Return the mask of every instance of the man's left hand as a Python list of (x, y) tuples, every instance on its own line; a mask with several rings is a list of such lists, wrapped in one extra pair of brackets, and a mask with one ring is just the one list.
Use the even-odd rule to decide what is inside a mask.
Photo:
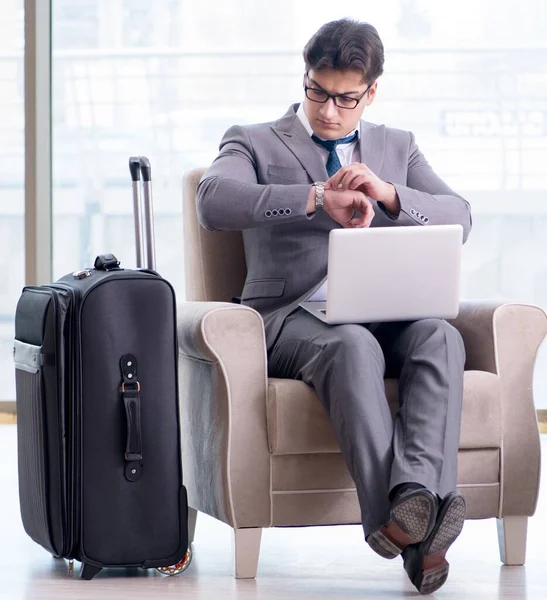
[(397, 193), (393, 185), (382, 180), (363, 163), (354, 163), (342, 168), (325, 182), (325, 189), (344, 190), (358, 190), (362, 192), (371, 199), (383, 203), (386, 209), (397, 216), (401, 208)]

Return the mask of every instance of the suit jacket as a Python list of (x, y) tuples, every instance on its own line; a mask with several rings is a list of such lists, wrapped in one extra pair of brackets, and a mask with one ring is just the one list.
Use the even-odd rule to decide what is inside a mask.
[[(297, 103), (277, 122), (231, 127), (221, 141), (219, 154), (201, 180), (197, 194), (197, 211), (200, 224), (208, 230), (242, 230), (248, 273), (241, 297), (243, 303), (257, 310), (264, 318), (267, 346), (271, 348), (284, 321), (310, 293), (319, 288), (327, 276), (328, 234), (332, 229), (342, 227), (322, 211), (308, 217), (306, 209), (311, 182), (328, 180), (324, 158), (296, 115)], [(466, 241), (471, 225), (470, 205), (453, 191), (435, 174), (418, 148), (412, 133), (361, 121), (360, 151), (361, 161), (382, 179), (395, 185), (402, 209), (397, 217), (389, 214), (380, 203), (373, 202), (375, 213), (371, 226), (375, 227), (438, 224), (462, 224)]]

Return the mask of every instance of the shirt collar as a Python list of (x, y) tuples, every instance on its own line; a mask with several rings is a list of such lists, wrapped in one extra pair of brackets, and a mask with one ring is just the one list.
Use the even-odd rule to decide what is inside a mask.
[[(310, 137), (314, 134), (314, 132), (305, 113), (304, 108), (304, 104), (300, 103), (296, 113), (297, 116), (306, 130)], [(353, 130), (346, 135), (350, 136), (357, 132), (358, 132), (358, 139), (360, 135), (360, 122), (358, 127)], [(354, 141), (350, 143), (355, 143)]]

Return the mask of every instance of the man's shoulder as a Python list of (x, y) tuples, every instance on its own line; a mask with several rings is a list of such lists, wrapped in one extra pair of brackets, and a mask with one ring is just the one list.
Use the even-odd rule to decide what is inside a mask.
[(230, 129), (235, 129), (246, 132), (251, 135), (257, 133), (269, 130), (273, 127), (276, 127), (280, 120), (274, 120), (276, 121), (271, 121), (259, 123), (255, 123), (239, 124), (233, 125)]
[(222, 149), (225, 145), (233, 143), (240, 144), (249, 148), (260, 146), (267, 143), (273, 133), (273, 129), (275, 129), (276, 121), (260, 123), (251, 124), (233, 125), (226, 131), (221, 141), (220, 146)]
[(363, 134), (366, 135), (367, 131), (373, 132), (376, 134), (384, 132), (386, 142), (391, 143), (405, 144), (408, 145), (413, 136), (413, 135), (410, 131), (387, 126), (383, 124), (378, 124), (362, 120), (361, 125)]
[(246, 134), (251, 135), (278, 128), (282, 129), (290, 126), (297, 117), (295, 107), (298, 105), (292, 105), (283, 116), (275, 120), (265, 122), (241, 124), (236, 124), (230, 127), (229, 131), (234, 131), (243, 132)]

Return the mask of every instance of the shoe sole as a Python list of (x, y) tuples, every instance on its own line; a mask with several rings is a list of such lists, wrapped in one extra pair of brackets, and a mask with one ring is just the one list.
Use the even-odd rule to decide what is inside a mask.
[(367, 540), (371, 548), (382, 557), (388, 559), (395, 559), (409, 544), (416, 544), (426, 539), (434, 527), (437, 505), (436, 498), (430, 491), (420, 490), (402, 499), (391, 508), (391, 519), (390, 523), (378, 531), (370, 535)]
[(422, 595), (430, 594), (442, 587), (448, 578), (449, 564), (445, 557), (448, 550), (460, 534), (464, 525), (466, 514), (466, 505), (463, 496), (458, 494), (448, 495), (446, 504), (441, 505), (438, 520), (428, 540), (420, 552), (422, 559), (415, 573), (409, 573), (412, 582)]
[(394, 506), (391, 512), (391, 518), (411, 539), (410, 543), (418, 543), (425, 539), (431, 532), (435, 522), (437, 505), (435, 497), (431, 494), (421, 494), (400, 503)]

